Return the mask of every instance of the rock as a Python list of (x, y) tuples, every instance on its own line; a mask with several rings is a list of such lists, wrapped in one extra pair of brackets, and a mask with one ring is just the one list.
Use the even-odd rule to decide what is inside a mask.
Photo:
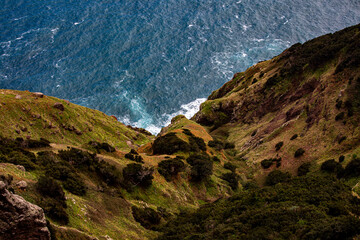
[(62, 111), (64, 111), (64, 107), (62, 103), (57, 102), (57, 103), (54, 104), (53, 107)]
[(25, 167), (21, 165), (16, 165), (16, 167), (20, 170), (24, 172), (26, 171)]
[(4, 182), (0, 181), (0, 233), (1, 239), (23, 240), (32, 239), (46, 240), (50, 239), (50, 233), (47, 227), (45, 216), (43, 210), (38, 206), (28, 202), (22, 197), (12, 193), (7, 190)]
[(75, 130), (75, 133), (78, 135), (82, 135), (82, 132), (79, 130)]
[(23, 97), (21, 95), (17, 95), (16, 94), (15, 99), (21, 99)]
[(16, 183), (16, 185), (19, 189), (24, 190), (26, 189), (28, 185), (26, 181), (20, 181)]
[(20, 134), (20, 130), (16, 129), (15, 132), (18, 134)]
[(33, 96), (40, 98), (43, 98), (44, 96), (44, 94), (40, 92), (35, 92), (34, 91)]

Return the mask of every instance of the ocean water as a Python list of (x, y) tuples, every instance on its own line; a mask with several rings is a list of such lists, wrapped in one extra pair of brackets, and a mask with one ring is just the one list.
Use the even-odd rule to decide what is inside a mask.
[(329, 32), (333, 32), (360, 22), (360, 0), (354, 0), (234, 0), (93, 0), (1, 0), (0, 21), (0, 88), (36, 91), (66, 99), (81, 105), (101, 110), (110, 115), (115, 115), (123, 122), (148, 129), (154, 133), (158, 132), (175, 114), (184, 114), (190, 118), (210, 93), (232, 78), (234, 73), (242, 71), (259, 61), (271, 58), (296, 42), (302, 42)]

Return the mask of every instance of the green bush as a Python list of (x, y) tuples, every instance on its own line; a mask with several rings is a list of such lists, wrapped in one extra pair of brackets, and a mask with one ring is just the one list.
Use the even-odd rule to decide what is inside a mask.
[(215, 150), (220, 150), (225, 148), (225, 143), (217, 139), (215, 139), (213, 140), (208, 142), (208, 146), (217, 149)]
[(310, 172), (311, 163), (309, 162), (305, 163), (302, 163), (304, 164), (300, 165), (297, 172), (298, 172), (298, 176), (303, 176)]
[(235, 172), (230, 172), (232, 173), (225, 173), (221, 175), (221, 179), (222, 179), (228, 182), (230, 187), (231, 187), (232, 190), (236, 191), (238, 189), (238, 185), (239, 177)]
[(194, 134), (188, 129), (183, 129), (182, 132), (187, 135), (190, 136), (194, 136)]
[(105, 142), (101, 143), (96, 141), (89, 141), (89, 143), (88, 144), (93, 147), (98, 151), (96, 152), (100, 152), (100, 150), (103, 150), (107, 152), (114, 152), (117, 150), (114, 147), (109, 144)]
[(344, 176), (347, 177), (359, 177), (360, 175), (360, 159), (358, 158), (357, 158), (350, 161), (345, 168), (344, 172)]
[(270, 172), (268, 176), (266, 178), (265, 184), (268, 186), (272, 186), (277, 184), (278, 183), (284, 182), (288, 181), (291, 177), (291, 175), (287, 172), (283, 172), (279, 170), (275, 170), (271, 172)]
[(133, 161), (140, 163), (144, 163), (143, 158), (133, 149), (131, 149), (131, 151), (129, 153), (125, 154), (125, 158), (126, 158)]
[(266, 169), (272, 166), (273, 162), (273, 160), (271, 159), (266, 159), (261, 161), (261, 166), (265, 169)]
[(329, 173), (342, 174), (344, 170), (341, 164), (335, 161), (333, 158), (322, 163), (321, 168), (321, 170)]
[(69, 218), (67, 213), (65, 209), (67, 207), (65, 202), (63, 202), (63, 203), (56, 200), (49, 198), (45, 198), (47, 199), (44, 199), (38, 204), (44, 209), (45, 215), (61, 224), (65, 225), (69, 223)]
[(283, 144), (282, 140), (281, 142), (278, 142), (275, 146), (276, 151), (279, 151), (283, 145)]
[(164, 160), (159, 163), (158, 166), (158, 171), (168, 182), (172, 180), (173, 177), (177, 176), (179, 172), (183, 172), (185, 169), (185, 165), (183, 161), (177, 158), (174, 159)]
[(297, 158), (301, 156), (305, 153), (305, 150), (301, 148), (300, 148), (296, 150), (294, 154), (294, 157)]
[(195, 136), (191, 136), (189, 137), (190, 151), (194, 152), (205, 151), (206, 151), (206, 145), (203, 139)]
[(235, 171), (237, 167), (238, 166), (236, 166), (233, 164), (229, 162), (225, 162), (227, 163), (224, 163), (224, 168), (230, 170), (231, 172), (235, 172)]
[(161, 220), (161, 217), (159, 213), (151, 208), (147, 207), (143, 208), (139, 208), (135, 206), (132, 206), (132, 214), (135, 220), (141, 224), (144, 228), (149, 229), (153, 229), (153, 227), (159, 224)]
[(152, 147), (154, 155), (155, 154), (169, 154), (169, 155), (179, 151), (188, 152), (190, 151), (190, 145), (186, 142), (177, 137), (175, 133), (169, 133), (167, 134), (159, 137), (154, 140)]
[(186, 161), (191, 165), (191, 180), (194, 181), (201, 181), (212, 175), (213, 169), (213, 163), (208, 155), (203, 153), (199, 154), (193, 154), (188, 157)]
[(291, 140), (295, 140), (298, 136), (298, 134), (294, 134), (290, 139)]
[(343, 120), (345, 116), (345, 114), (346, 113), (342, 112), (338, 114), (337, 114), (335, 118), (335, 121)]
[(51, 197), (52, 198), (60, 201), (64, 201), (66, 200), (64, 191), (63, 190), (60, 184), (58, 184), (58, 182), (52, 178), (47, 176), (41, 176), (35, 186), (38, 192), (43, 196)]
[(341, 163), (345, 160), (345, 156), (343, 155), (342, 154), (339, 158), (339, 162)]
[(133, 187), (138, 186), (140, 186), (145, 188), (151, 186), (153, 177), (152, 175), (154, 171), (153, 168), (148, 168), (136, 163), (131, 163), (126, 166), (123, 170), (123, 176), (124, 180), (123, 185), (126, 189), (130, 191)]

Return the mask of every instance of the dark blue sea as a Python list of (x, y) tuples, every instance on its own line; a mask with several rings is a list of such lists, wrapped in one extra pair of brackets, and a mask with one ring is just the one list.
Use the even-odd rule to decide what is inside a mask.
[(36, 91), (66, 99), (81, 105), (101, 110), (110, 115), (116, 115), (121, 121), (156, 132), (175, 114), (181, 113), (191, 116), (210, 93), (221, 86), (237, 72), (242, 71), (259, 61), (271, 58), (298, 41), (302, 42), (329, 32), (333, 32), (360, 22), (360, 0), (354, 0), (173, 0), (0, 0), (0, 88)]

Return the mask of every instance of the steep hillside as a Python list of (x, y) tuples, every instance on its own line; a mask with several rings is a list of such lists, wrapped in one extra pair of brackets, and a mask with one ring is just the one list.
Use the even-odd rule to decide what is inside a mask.
[[(259, 163), (265, 159), (282, 159), (279, 168), (295, 173), (298, 166), (305, 162), (315, 162), (320, 163), (330, 158), (338, 158), (343, 154), (347, 163), (353, 154), (360, 154), (360, 43), (360, 24), (332, 34), (326, 35), (309, 41), (303, 44), (296, 44), (271, 60), (261, 62), (241, 73), (236, 73), (233, 79), (210, 95), (207, 101), (201, 105), (201, 110), (192, 118), (197, 122), (208, 127), (212, 136), (226, 139), (235, 144), (238, 158), (246, 162), (248, 166), (257, 169), (261, 169)], [(277, 166), (273, 165), (264, 171), (268, 172)], [(258, 176), (264, 175), (258, 171)]]

